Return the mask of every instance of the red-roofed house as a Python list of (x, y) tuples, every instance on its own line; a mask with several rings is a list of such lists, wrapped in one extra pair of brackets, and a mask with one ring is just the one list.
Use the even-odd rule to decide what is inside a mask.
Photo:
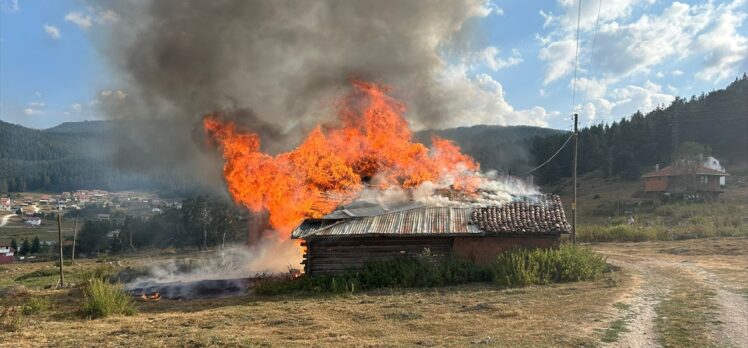
[(7, 245), (0, 243), (0, 264), (6, 264), (13, 263), (15, 250), (9, 245)]
[(728, 173), (714, 169), (708, 168), (702, 165), (695, 165), (689, 164), (684, 161), (680, 161), (660, 169), (656, 167), (655, 171), (643, 175), (642, 179), (645, 192), (694, 193), (718, 193), (723, 192), (721, 181), (724, 182), (723, 178), (730, 175)]

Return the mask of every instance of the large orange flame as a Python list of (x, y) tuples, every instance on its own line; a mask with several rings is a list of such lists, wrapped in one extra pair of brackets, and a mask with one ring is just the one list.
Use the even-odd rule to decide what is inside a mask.
[(260, 140), (258, 134), (238, 129), (235, 123), (223, 120), (219, 113), (204, 117), (204, 126), (209, 136), (220, 146), (225, 160), (224, 173), (228, 188), (235, 201), (254, 211), (268, 209), (271, 226), (287, 239), (291, 230), (306, 218), (319, 218), (334, 210), (339, 204), (352, 200), (363, 188), (365, 180), (381, 189), (397, 186), (407, 189), (415, 187), (426, 181), (439, 182), (448, 177), (454, 189), (471, 192), (475, 189), (475, 173), (479, 165), (471, 158), (461, 153), (459, 148), (450, 141), (434, 137), (431, 152), (422, 144), (413, 142), (412, 133), (402, 115), (406, 110), (405, 106), (387, 95), (387, 88), (373, 83), (353, 81), (353, 91), (341, 101), (339, 110), (340, 126), (317, 126), (301, 145), (292, 151), (273, 156), (260, 152)]

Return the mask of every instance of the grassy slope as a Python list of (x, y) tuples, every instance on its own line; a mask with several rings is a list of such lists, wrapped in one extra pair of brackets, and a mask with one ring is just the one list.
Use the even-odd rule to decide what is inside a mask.
[[(606, 179), (594, 173), (581, 177), (578, 186), (578, 215), (579, 237), (584, 241), (615, 241), (617, 236), (621, 236), (620, 241), (665, 240), (699, 237), (730, 236), (748, 236), (748, 186), (748, 163), (742, 163), (728, 169), (731, 173), (726, 191), (716, 201), (709, 203), (670, 203), (653, 206), (650, 197), (641, 193), (641, 183), (637, 181), (623, 181), (619, 179)], [(561, 196), (568, 214), (570, 214), (572, 191), (570, 180), (564, 180), (558, 184), (544, 187), (543, 191), (556, 193)], [(627, 226), (627, 219), (631, 215), (637, 222), (631, 226)]]

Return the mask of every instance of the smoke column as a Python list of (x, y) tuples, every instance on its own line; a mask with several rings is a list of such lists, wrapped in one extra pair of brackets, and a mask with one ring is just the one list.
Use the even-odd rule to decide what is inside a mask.
[(122, 81), (121, 90), (100, 95), (100, 106), (109, 118), (130, 121), (118, 133), (113, 148), (116, 165), (138, 171), (166, 169), (187, 174), (202, 183), (220, 188), (220, 161), (202, 142), (200, 119), (205, 113), (227, 109), (237, 120), (260, 134), (265, 151), (276, 152), (293, 148), (315, 123), (331, 121), (335, 100), (347, 91), (351, 76), (393, 86), (393, 96), (409, 105), (408, 119), (416, 127), (436, 128), (448, 117), (441, 106), (455, 96), (437, 84), (436, 76), (446, 63), (443, 57), (462, 50), (470, 37), (471, 19), (488, 15), (491, 10), (487, 3), (475, 0), (396, 1), (255, 1), (233, 0), (196, 1), (156, 0), (127, 2), (93, 2), (91, 6), (116, 14), (117, 21), (99, 35), (98, 46)]

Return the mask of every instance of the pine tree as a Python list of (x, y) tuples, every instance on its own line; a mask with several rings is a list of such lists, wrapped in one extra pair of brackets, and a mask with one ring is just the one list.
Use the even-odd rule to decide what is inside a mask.
[(10, 243), (10, 245), (13, 250), (18, 251), (18, 245), (16, 240), (14, 239), (12, 239)]
[(40, 241), (38, 237), (34, 237), (33, 241), (32, 242), (30, 252), (33, 254), (37, 253), (40, 251), (41, 247)]
[(22, 243), (21, 248), (19, 254), (23, 256), (25, 256), (29, 254), (30, 252), (31, 246), (28, 240), (26, 239), (24, 239)]

